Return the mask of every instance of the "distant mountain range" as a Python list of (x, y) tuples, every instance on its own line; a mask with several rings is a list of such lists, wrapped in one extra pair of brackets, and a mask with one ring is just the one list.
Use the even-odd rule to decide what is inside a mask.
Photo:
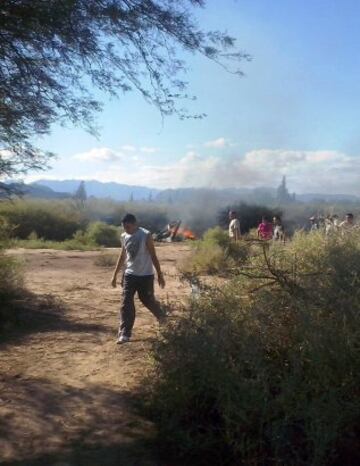
[[(141, 186), (134, 186), (116, 183), (117, 182), (102, 182), (94, 180), (85, 181), (85, 187), (88, 196), (93, 196), (99, 198), (111, 198), (120, 201), (127, 201), (131, 199), (136, 200), (146, 200), (152, 197), (156, 197), (160, 190), (150, 188)], [(31, 184), (31, 186), (44, 186), (56, 192), (64, 192), (73, 195), (79, 186), (80, 182), (79, 180), (51, 180), (43, 179)]]
[[(88, 197), (109, 198), (119, 201), (153, 201), (163, 203), (190, 203), (196, 201), (205, 204), (213, 203), (219, 205), (229, 204), (240, 201), (259, 203), (268, 203), (276, 199), (276, 189), (269, 187), (251, 189), (245, 188), (222, 189), (204, 188), (190, 188), (168, 189), (162, 190), (141, 186), (121, 184), (114, 182), (102, 182), (94, 180), (85, 181), (85, 187)], [(73, 197), (80, 184), (80, 180), (54, 180), (42, 179), (36, 182), (28, 184), (7, 182), (6, 186), (23, 193), (26, 197), (46, 199), (63, 199)], [(300, 202), (359, 202), (360, 198), (354, 195), (342, 194), (330, 194), (309, 193), (296, 195), (296, 200)]]
[(70, 198), (72, 194), (65, 192), (58, 192), (46, 186), (34, 183), (28, 184), (14, 182), (8, 183), (0, 183), (0, 198), (6, 197), (6, 193), (7, 191), (27, 197), (41, 199), (59, 199)]
[(347, 194), (330, 194), (310, 193), (300, 194), (296, 196), (296, 199), (302, 202), (317, 202), (315, 201), (323, 202), (321, 201), (330, 202), (359, 202), (360, 200), (358, 196)]

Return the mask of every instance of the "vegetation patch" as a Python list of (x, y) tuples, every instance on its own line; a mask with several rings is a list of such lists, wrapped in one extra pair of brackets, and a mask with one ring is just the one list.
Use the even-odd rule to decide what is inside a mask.
[(360, 335), (360, 233), (356, 232), (327, 239), (320, 234), (296, 234), (294, 240), (285, 247), (275, 244), (269, 248), (265, 247), (238, 264), (236, 276), (220, 288), (208, 288), (192, 301), (178, 320), (162, 330), (162, 338), (153, 345), (153, 368), (149, 379), (148, 409), (158, 426), (162, 448), (179, 456), (188, 464), (250, 464), (335, 465), (347, 458), (347, 464), (358, 464), (360, 457), (359, 435), (360, 375), (359, 340)]
[(251, 243), (243, 239), (235, 243), (229, 239), (228, 232), (219, 227), (214, 227), (206, 232), (201, 240), (191, 243), (193, 247), (192, 253), (179, 265), (180, 271), (185, 278), (205, 274), (226, 276), (230, 274), (234, 267), (246, 261), (251, 249)]
[(116, 264), (117, 260), (117, 256), (113, 254), (102, 254), (98, 256), (97, 256), (95, 260), (94, 259), (94, 264), (101, 267), (114, 267)]

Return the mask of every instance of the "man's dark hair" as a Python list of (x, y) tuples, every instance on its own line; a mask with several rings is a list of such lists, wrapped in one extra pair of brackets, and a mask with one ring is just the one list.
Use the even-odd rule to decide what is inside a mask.
[(347, 213), (346, 216), (352, 218), (355, 216), (351, 213)]
[(135, 224), (137, 222), (136, 217), (132, 214), (128, 213), (123, 217), (122, 222), (124, 224)]

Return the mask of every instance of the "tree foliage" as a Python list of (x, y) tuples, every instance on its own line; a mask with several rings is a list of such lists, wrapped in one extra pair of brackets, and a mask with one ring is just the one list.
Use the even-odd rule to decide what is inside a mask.
[[(155, 105), (163, 115), (177, 114), (182, 118), (190, 117), (180, 103), (181, 99), (191, 97), (186, 93), (187, 83), (182, 79), (186, 66), (178, 54), (181, 49), (192, 52), (197, 52), (227, 67), (231, 60), (249, 59), (246, 54), (234, 52), (234, 38), (217, 31), (205, 32), (196, 23), (191, 8), (204, 6), (204, 0), (2, 0), (0, 9), (0, 175), (10, 175), (42, 167), (50, 154), (43, 154), (33, 146), (33, 137), (47, 134), (54, 123), (67, 123), (83, 125), (95, 133), (94, 112), (101, 110), (101, 103), (91, 94), (91, 89), (97, 89), (113, 96), (133, 89), (139, 91), (147, 101)], [(235, 73), (241, 74), (240, 70), (234, 69)]]
[(286, 182), (286, 176), (284, 175), (280, 184), (277, 189), (277, 202), (281, 205), (290, 203), (294, 201), (295, 201), (295, 194), (291, 195), (288, 190)]
[(74, 199), (78, 202), (81, 207), (84, 207), (85, 203), (87, 199), (87, 194), (84, 181), (81, 181), (74, 195)]

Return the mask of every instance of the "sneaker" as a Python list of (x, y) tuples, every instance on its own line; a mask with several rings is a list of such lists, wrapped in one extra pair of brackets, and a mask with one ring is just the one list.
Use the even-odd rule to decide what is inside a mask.
[(118, 338), (117, 343), (117, 344), (121, 344), (126, 343), (130, 341), (130, 337), (123, 335), (122, 335)]

